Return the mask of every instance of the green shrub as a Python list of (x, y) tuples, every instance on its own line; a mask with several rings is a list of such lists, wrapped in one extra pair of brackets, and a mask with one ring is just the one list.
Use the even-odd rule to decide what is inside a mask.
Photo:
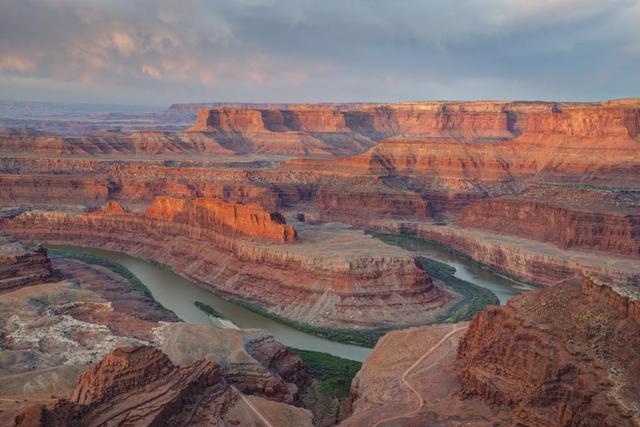
[(236, 299), (231, 299), (228, 301), (268, 318), (300, 331), (346, 344), (358, 345), (366, 347), (373, 348), (380, 337), (386, 333), (391, 329), (355, 330), (333, 329), (332, 328), (320, 327), (298, 322), (282, 317), (254, 304)]
[(325, 396), (340, 398), (348, 397), (352, 381), (354, 377), (361, 368), (363, 363), (342, 358), (325, 353), (298, 349), (289, 347), (289, 350), (297, 354), (303, 361), (306, 371), (320, 382), (320, 390)]
[(214, 308), (204, 303), (199, 301), (195, 301), (194, 304), (199, 309), (207, 314), (217, 318), (225, 319), (225, 317), (214, 309)]

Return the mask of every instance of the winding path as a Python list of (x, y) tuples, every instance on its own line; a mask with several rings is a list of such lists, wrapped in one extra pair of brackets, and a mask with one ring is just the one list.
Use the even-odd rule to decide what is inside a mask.
[(235, 386), (231, 385), (231, 387), (241, 398), (258, 417), (267, 427), (274, 427), (266, 417), (247, 399), (245, 395), (240, 392)]
[(460, 331), (468, 328), (468, 326), (464, 326), (456, 328), (444, 335), (444, 337), (429, 349), (408, 368), (404, 371), (401, 377), (401, 384), (410, 390), (417, 398), (418, 402), (418, 406), (412, 410), (408, 412), (390, 417), (384, 418), (376, 422), (372, 427), (377, 427), (384, 423), (418, 415), (424, 405), (424, 399), (420, 394), (406, 379), (409, 374), (422, 362), (440, 346), (450, 338), (451, 336)]

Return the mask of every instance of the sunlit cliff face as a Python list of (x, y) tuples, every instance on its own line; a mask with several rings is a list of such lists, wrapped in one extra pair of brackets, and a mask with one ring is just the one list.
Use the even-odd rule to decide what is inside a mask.
[(323, 2), (283, 0), (225, 1), (190, 0), (178, 3), (162, 0), (91, 2), (75, 0), (28, 0), (3, 2), (0, 6), (0, 95), (6, 99), (113, 101), (132, 103), (164, 103), (201, 100), (274, 101), (321, 101), (358, 100), (518, 98), (589, 99), (623, 97), (640, 87), (638, 54), (640, 50), (640, 4), (637, 0), (532, 2), (523, 0), (493, 0), (486, 2), (404, 1), (399, 4), (385, 1)]

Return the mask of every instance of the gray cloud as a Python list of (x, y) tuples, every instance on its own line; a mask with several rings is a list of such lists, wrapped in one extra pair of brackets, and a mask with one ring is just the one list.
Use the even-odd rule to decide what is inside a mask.
[(454, 1), (400, 0), (235, 0), (135, 0), (4, 0), (0, 5), (0, 98), (9, 99), (75, 100), (92, 102), (159, 103), (213, 100), (246, 101), (355, 101), (423, 99), (553, 99), (586, 100), (640, 95), (640, 0), (460, 0)]

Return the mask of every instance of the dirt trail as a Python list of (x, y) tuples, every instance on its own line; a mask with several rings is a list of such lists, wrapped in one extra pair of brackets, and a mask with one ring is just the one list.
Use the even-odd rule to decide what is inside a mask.
[(258, 417), (267, 427), (274, 427), (262, 413), (247, 399), (245, 395), (240, 392), (235, 386), (231, 386), (231, 387), (249, 407)]
[(373, 427), (377, 427), (384, 423), (418, 415), (424, 405), (424, 399), (420, 394), (406, 379), (411, 372), (440, 346), (448, 340), (452, 336), (458, 332), (467, 329), (469, 326), (464, 326), (456, 328), (449, 332), (439, 341), (428, 350), (408, 368), (403, 373), (401, 377), (401, 383), (413, 393), (417, 398), (418, 402), (418, 406), (411, 411), (398, 415), (381, 419), (374, 424)]

